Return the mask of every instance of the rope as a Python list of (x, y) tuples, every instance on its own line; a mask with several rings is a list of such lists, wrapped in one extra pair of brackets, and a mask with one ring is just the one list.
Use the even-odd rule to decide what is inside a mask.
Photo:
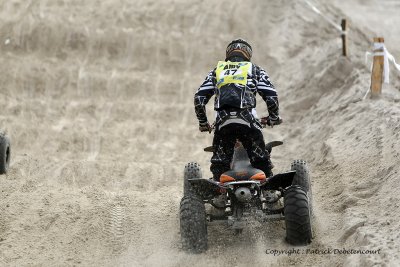
[[(368, 61), (368, 57), (377, 56), (383, 56), (384, 58), (384, 83), (388, 83), (390, 82), (389, 78), (390, 72), (390, 66), (389, 62), (392, 62), (395, 68), (400, 72), (400, 64), (397, 64), (395, 59), (392, 54), (388, 51), (384, 44), (385, 43), (374, 43), (373, 48), (373, 52), (366, 52), (366, 65)], [(372, 68), (372, 63), (371, 65), (371, 70)]]
[(336, 29), (343, 35), (345, 35), (348, 33), (345, 31), (343, 31), (341, 25), (336, 24), (333, 20), (326, 16), (317, 8), (309, 1), (308, 0), (304, 0), (304, 1), (311, 9), (313, 11), (317, 14), (321, 16), (324, 19)]

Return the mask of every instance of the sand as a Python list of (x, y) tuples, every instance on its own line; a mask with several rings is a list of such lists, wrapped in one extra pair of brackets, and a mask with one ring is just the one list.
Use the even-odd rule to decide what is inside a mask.
[[(234, 4), (230, 1), (138, 0), (38, 1), (0, 0), (0, 128), (11, 138), (12, 158), (9, 174), (0, 176), (0, 266), (350, 266), (400, 266), (400, 198), (398, 194), (400, 142), (400, 74), (392, 70), (390, 86), (386, 84), (380, 99), (363, 98), (370, 85), (370, 71), (364, 60), (365, 51), (370, 51), (372, 36), (384, 35), (388, 49), (400, 61), (398, 18), (400, 6), (396, 1), (321, 1), (310, 1), (334, 22), (349, 17), (349, 58), (342, 58), (339, 32), (301, 1), (248, 1)], [(178, 213), (179, 202), (182, 195), (183, 168), (188, 161), (197, 161), (202, 165), (204, 177), (210, 177), (209, 155), (202, 150), (211, 143), (212, 135), (198, 132), (193, 105), (193, 95), (210, 69), (223, 58), (226, 44), (236, 37), (245, 38), (253, 45), (255, 62), (267, 70), (279, 93), (283, 125), (264, 130), (265, 140), (283, 140), (285, 144), (273, 151), (272, 159), (276, 167), (275, 172), (288, 170), (293, 159), (305, 159), (312, 171), (315, 217), (314, 224), (315, 238), (309, 249), (329, 249), (380, 250), (380, 254), (270, 255), (265, 250), (277, 249), (286, 251), (292, 248), (284, 240), (284, 222), (250, 226), (241, 236), (233, 236), (229, 229), (209, 228), (209, 250), (203, 255), (190, 255), (181, 250)], [(266, 116), (266, 107), (259, 97), (257, 112)], [(209, 118), (213, 116), (212, 106), (208, 105)]]

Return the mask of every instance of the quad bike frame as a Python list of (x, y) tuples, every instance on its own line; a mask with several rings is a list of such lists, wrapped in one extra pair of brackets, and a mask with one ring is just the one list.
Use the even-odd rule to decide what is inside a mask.
[[(308, 167), (305, 161), (299, 160), (293, 161), (290, 171), (276, 174), (266, 178), (263, 172), (252, 167), (246, 152), (242, 146), (237, 146), (233, 157), (231, 170), (222, 175), (219, 182), (212, 179), (203, 179), (200, 167), (197, 163), (192, 162), (186, 165), (184, 173), (184, 195), (181, 201), (180, 212), (180, 223), (181, 237), (184, 250), (197, 253), (203, 252), (208, 248), (207, 226), (223, 224), (231, 228), (237, 234), (241, 233), (249, 221), (254, 220), (264, 223), (271, 221), (284, 220), (286, 227), (286, 241), (293, 245), (305, 245), (311, 242), (313, 236), (311, 224), (312, 210), (311, 182)], [(275, 141), (267, 144), (267, 150), (271, 151), (273, 147), (284, 143)], [(211, 152), (212, 148), (208, 147), (204, 150)], [(209, 211), (204, 207), (210, 206)]]

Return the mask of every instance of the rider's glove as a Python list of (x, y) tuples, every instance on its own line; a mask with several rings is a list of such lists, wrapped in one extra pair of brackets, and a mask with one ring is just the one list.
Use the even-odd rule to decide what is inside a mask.
[(200, 132), (210, 132), (211, 134), (212, 128), (208, 122), (203, 122), (205, 123), (199, 123), (199, 128)]
[(282, 123), (282, 119), (279, 116), (275, 117), (267, 116), (269, 117), (265, 117), (261, 118), (261, 124), (263, 125), (267, 125), (271, 127), (275, 126), (273, 125), (278, 125)]

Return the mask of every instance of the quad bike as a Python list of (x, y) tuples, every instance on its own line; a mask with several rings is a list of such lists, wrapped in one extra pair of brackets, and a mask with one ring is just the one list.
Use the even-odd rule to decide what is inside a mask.
[(10, 142), (8, 138), (2, 133), (0, 133), (0, 174), (6, 174), (8, 170), (10, 161), (11, 151), (10, 146)]
[[(219, 182), (212, 179), (203, 179), (199, 164), (193, 162), (186, 164), (184, 172), (184, 195), (180, 203), (180, 230), (183, 249), (189, 252), (198, 253), (204, 252), (208, 246), (207, 227), (214, 224), (224, 224), (231, 228), (236, 234), (240, 234), (245, 227), (247, 222), (255, 219), (263, 223), (270, 221), (284, 220), (286, 225), (286, 241), (292, 245), (306, 245), (310, 243), (313, 237), (311, 225), (312, 207), (312, 197), (309, 173), (306, 162), (298, 159), (292, 163), (290, 171), (268, 177), (260, 170), (252, 167), (246, 151), (238, 140), (235, 148), (230, 170), (221, 175)], [(284, 143), (279, 141), (274, 141), (266, 145), (266, 149), (271, 152), (272, 148)], [(205, 151), (212, 152), (214, 147), (207, 147)]]

